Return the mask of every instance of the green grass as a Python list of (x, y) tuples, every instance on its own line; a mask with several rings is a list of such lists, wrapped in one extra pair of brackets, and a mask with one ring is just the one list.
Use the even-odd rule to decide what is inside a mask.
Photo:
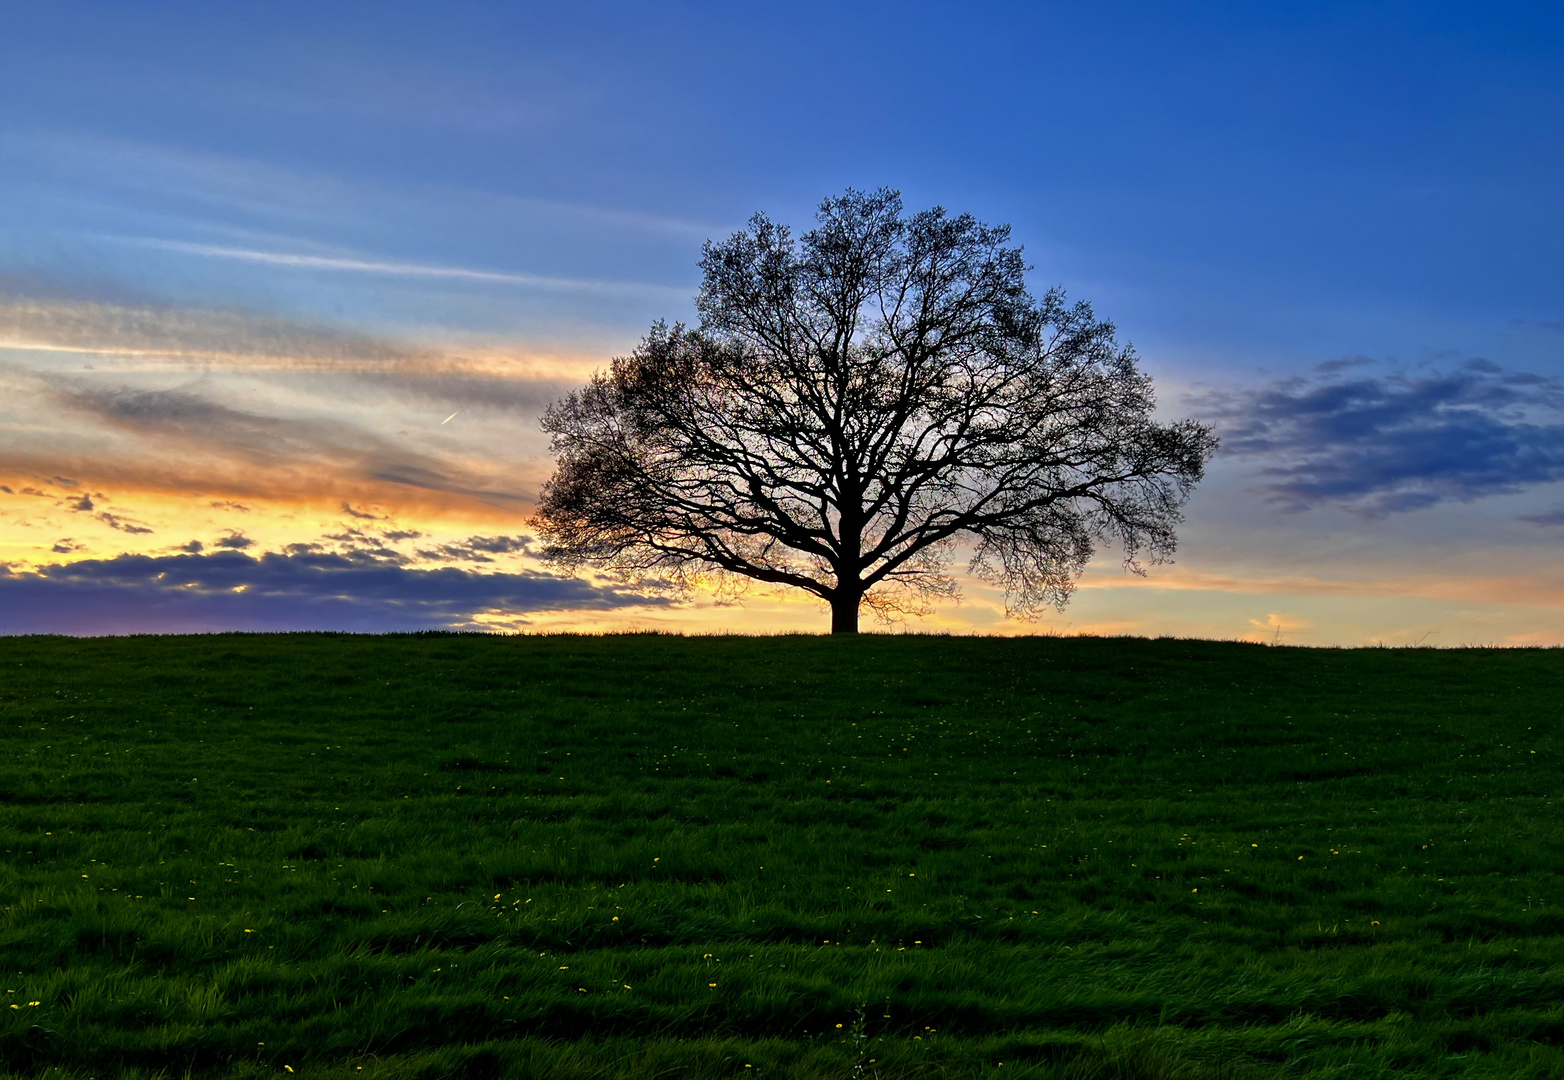
[(292, 636), (0, 640), (0, 1064), (15, 1076), (575, 1077), (1057, 1077), (1078, 1080), (1244, 1077), (1564, 1077), (1564, 819), (1560, 813), (1564, 651), (1297, 650), (1201, 642), (1079, 639)]

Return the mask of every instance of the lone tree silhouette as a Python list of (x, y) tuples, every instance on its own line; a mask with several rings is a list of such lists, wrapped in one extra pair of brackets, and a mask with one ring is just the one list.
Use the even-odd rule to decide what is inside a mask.
[(861, 604), (879, 613), (928, 611), (929, 600), (957, 592), (946, 568), (958, 545), (965, 545), (973, 573), (1004, 588), (1009, 613), (1029, 616), (1046, 604), (1062, 608), (1098, 542), (1116, 541), (1130, 570), (1171, 555), (1181, 508), (1216, 446), (1211, 430), (1195, 422), (1157, 423), (1151, 382), (1108, 324), (1055, 288), (1036, 301), (1027, 291), (1022, 250), (1008, 245), (1011, 231), (937, 208), (904, 217), (899, 192), (850, 190), (819, 205), (815, 228), (798, 237), (759, 213), (745, 230), (703, 248), (698, 329), (657, 322), (636, 350), (548, 409), (543, 420), (559, 467), (543, 490), (535, 525), (546, 542), (545, 557), (572, 568), (589, 566), (680, 587), (711, 571), (803, 589), (830, 603), (833, 633), (857, 633)]

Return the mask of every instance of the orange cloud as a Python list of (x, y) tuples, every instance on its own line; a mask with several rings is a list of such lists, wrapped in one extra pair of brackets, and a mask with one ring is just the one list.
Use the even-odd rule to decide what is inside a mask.
[(337, 328), (244, 311), (136, 306), (93, 301), (0, 297), (0, 352), (75, 355), (132, 362), (131, 366), (205, 370), (219, 368), (350, 374), (388, 374), (471, 377), (494, 376), (523, 381), (579, 382), (605, 363), (604, 357), (559, 355), (478, 342), (424, 344), (348, 332)]

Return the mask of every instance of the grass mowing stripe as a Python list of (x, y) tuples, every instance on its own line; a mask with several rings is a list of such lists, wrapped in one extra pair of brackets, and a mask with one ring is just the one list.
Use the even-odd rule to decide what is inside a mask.
[(0, 1060), (11, 1075), (438, 1076), (967, 1076), (998, 1069), (1030, 1076), (1564, 1076), (1564, 834), (1558, 814), (1564, 652), (1539, 650), (1306, 650), (1198, 642), (1076, 639), (309, 636), (0, 640)]

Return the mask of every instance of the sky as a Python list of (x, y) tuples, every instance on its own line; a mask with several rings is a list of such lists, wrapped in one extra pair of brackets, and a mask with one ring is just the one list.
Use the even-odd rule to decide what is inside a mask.
[(574, 3), (59, 3), (11, 6), (0, 42), (0, 633), (474, 629), (821, 632), (829, 617), (815, 600), (763, 590), (678, 596), (546, 566), (528, 522), (551, 467), (541, 410), (636, 344), (655, 319), (693, 321), (701, 244), (738, 230), (756, 210), (805, 228), (819, 200), (848, 188), (898, 188), (911, 210), (936, 205), (1014, 227), (1037, 293), (1058, 285), (1116, 323), (1158, 385), (1160, 415), (1212, 423), (1223, 447), (1188, 506), (1175, 561), (1133, 576), (1109, 550), (1090, 565), (1070, 606), (1029, 622), (1006, 617), (1001, 594), (975, 580), (929, 616), (881, 628), (928, 632), (1176, 635), (1314, 645), (1564, 645), (1564, 9), (1552, 4)]

